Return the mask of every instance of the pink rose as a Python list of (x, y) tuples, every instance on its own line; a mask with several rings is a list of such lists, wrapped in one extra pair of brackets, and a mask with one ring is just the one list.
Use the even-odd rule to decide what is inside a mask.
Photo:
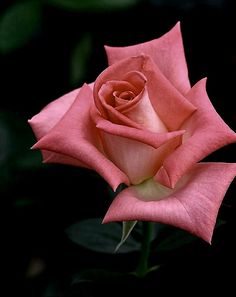
[(223, 146), (236, 141), (236, 134), (224, 123), (211, 104), (206, 92), (206, 79), (202, 79), (191, 88), (188, 76), (179, 22), (172, 30), (158, 39), (141, 44), (121, 48), (106, 47), (110, 67), (102, 72), (93, 84), (85, 84), (79, 89), (75, 90), (51, 103), (29, 121), (39, 141), (32, 147), (42, 150), (44, 162), (59, 162), (89, 168), (97, 171), (115, 190), (121, 182), (129, 186), (117, 195), (104, 218), (104, 222), (136, 220), (154, 221), (173, 225), (184, 229), (210, 242), (219, 208), (226, 191), (236, 174), (236, 164), (222, 163), (197, 163), (209, 154)]

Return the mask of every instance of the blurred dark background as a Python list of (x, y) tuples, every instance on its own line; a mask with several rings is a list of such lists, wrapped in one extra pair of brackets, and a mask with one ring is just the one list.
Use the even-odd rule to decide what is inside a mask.
[[(190, 78), (192, 84), (203, 77), (208, 76), (207, 91), (216, 109), (228, 125), (236, 131), (235, 95), (236, 75), (236, 13), (234, 1), (217, 0), (151, 0), (147, 1), (137, 0), (86, 0), (9, 1), (1, 0), (0, 7), (0, 194), (3, 213), (2, 234), (3, 260), (2, 273), (6, 278), (7, 292), (1, 291), (0, 296), (64, 297), (75, 296), (108, 296), (153, 294), (161, 296), (172, 293), (190, 296), (197, 292), (223, 292), (221, 296), (231, 296), (235, 294), (235, 197), (236, 189), (233, 183), (227, 193), (219, 213), (219, 220), (224, 223), (216, 228), (211, 246), (198, 239), (171, 249), (162, 250), (159, 254), (153, 253), (152, 258), (155, 264), (162, 264), (161, 268), (141, 281), (131, 277), (113, 281), (79, 282), (71, 286), (72, 276), (85, 269), (94, 268), (125, 272), (133, 270), (137, 261), (138, 253), (120, 254), (109, 254), (90, 251), (77, 245), (68, 238), (65, 231), (70, 225), (84, 219), (103, 216), (110, 202), (110, 189), (100, 177), (88, 170), (59, 165), (42, 165), (40, 152), (29, 151), (35, 140), (27, 121), (50, 101), (79, 86), (85, 81), (92, 82), (107, 65), (106, 57), (103, 48), (103, 44), (119, 46), (134, 44), (154, 39), (165, 33), (180, 20)], [(207, 161), (235, 162), (235, 145), (231, 145), (212, 154)]]

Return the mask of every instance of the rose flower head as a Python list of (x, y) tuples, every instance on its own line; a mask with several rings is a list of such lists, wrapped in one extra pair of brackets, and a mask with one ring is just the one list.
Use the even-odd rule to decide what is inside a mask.
[(206, 78), (202, 79), (192, 87), (190, 85), (179, 22), (175, 27), (160, 38), (140, 44), (124, 47), (105, 47), (108, 58), (109, 65), (92, 84), (85, 84), (79, 89), (74, 90), (49, 104), (29, 121), (38, 141), (33, 148), (42, 150), (44, 163), (61, 163), (84, 167), (94, 170), (104, 178), (114, 190), (123, 182), (128, 187), (120, 192), (113, 201), (104, 218), (105, 223), (113, 221), (132, 221), (137, 220), (158, 222), (173, 225), (188, 231), (211, 243), (212, 236), (218, 211), (225, 194), (236, 173), (236, 163), (215, 163), (198, 162), (214, 151), (236, 141), (236, 135), (221, 118), (212, 105), (206, 92)]

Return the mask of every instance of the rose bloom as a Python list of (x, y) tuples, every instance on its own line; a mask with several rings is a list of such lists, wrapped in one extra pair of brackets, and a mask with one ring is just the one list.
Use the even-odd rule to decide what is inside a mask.
[(214, 109), (206, 93), (206, 78), (202, 79), (192, 87), (190, 85), (179, 22), (173, 29), (158, 39), (136, 45), (124, 47), (105, 47), (108, 58), (109, 67), (100, 74), (93, 84), (86, 84), (54, 101), (47, 106), (29, 121), (38, 141), (33, 148), (42, 150), (44, 163), (63, 163), (92, 169), (98, 172), (111, 186), (115, 190), (122, 182), (128, 186), (116, 196), (105, 216), (104, 222), (139, 220), (159, 222), (173, 225), (186, 230), (210, 242), (219, 208), (226, 191), (236, 174), (236, 164), (228, 163), (197, 163), (209, 154), (223, 146), (236, 141), (236, 134), (227, 126)]

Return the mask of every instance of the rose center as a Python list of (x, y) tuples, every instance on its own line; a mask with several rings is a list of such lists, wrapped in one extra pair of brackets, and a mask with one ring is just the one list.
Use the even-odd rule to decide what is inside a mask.
[(134, 92), (130, 91), (126, 91), (119, 93), (121, 92), (115, 91), (113, 94), (115, 98), (119, 98), (120, 99), (129, 101), (134, 99), (136, 96)]

